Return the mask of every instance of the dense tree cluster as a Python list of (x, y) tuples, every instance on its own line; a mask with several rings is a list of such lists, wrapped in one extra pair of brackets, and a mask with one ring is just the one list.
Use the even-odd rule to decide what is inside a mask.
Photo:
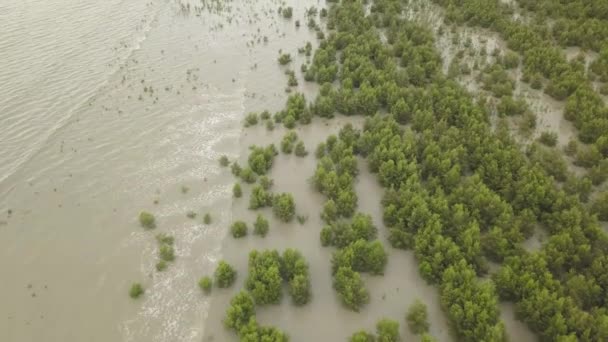
[(290, 295), (294, 304), (301, 305), (308, 303), (311, 297), (311, 286), (308, 265), (306, 261), (299, 251), (291, 249), (286, 249), (281, 257), (276, 250), (267, 250), (262, 252), (254, 250), (249, 255), (249, 274), (245, 284), (246, 288), (250, 293), (255, 303), (260, 305), (271, 304), (278, 304), (282, 298), (282, 286), (285, 281), (288, 285)]
[[(579, 133), (579, 139), (586, 143), (596, 143), (601, 139), (608, 139), (608, 109), (601, 98), (593, 89), (587, 77), (584, 61), (578, 58), (569, 61), (554, 40), (563, 45), (576, 45), (600, 51), (600, 56), (591, 66), (591, 70), (603, 80), (608, 74), (608, 52), (604, 46), (608, 30), (608, 21), (605, 16), (605, 2), (601, 0), (584, 1), (580, 0), (564, 2), (549, 0), (538, 1), (526, 0), (517, 0), (521, 5), (540, 14), (542, 19), (546, 14), (556, 19), (555, 24), (550, 28), (532, 23), (527, 24), (511, 19), (512, 9), (498, 0), (489, 0), (481, 4), (473, 0), (433, 0), (446, 8), (446, 16), (450, 21), (491, 28), (500, 33), (511, 48), (523, 56), (524, 81), (531, 81), (539, 76), (543, 77), (547, 80), (546, 93), (559, 100), (567, 99), (564, 117), (573, 122)], [(603, 158), (608, 157), (608, 151), (604, 151)]]
[(352, 135), (355, 130), (349, 125), (342, 129), (339, 138), (332, 135), (327, 140), (321, 147), (317, 149), (317, 156), (322, 156), (318, 163), (313, 179), (315, 186), (320, 192), (328, 197), (328, 201), (324, 207), (330, 207), (335, 206), (335, 215), (333, 209), (329, 208), (324, 210), (322, 217), (329, 223), (335, 219), (342, 217), (347, 218), (352, 216), (355, 212), (357, 204), (357, 196), (355, 191), (353, 182), (358, 172), (356, 159), (354, 155), (354, 147), (357, 137)]

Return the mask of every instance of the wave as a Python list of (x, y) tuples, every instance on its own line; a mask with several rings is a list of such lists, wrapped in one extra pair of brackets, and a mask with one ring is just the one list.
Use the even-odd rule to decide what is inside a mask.
[[(29, 146), (29, 150), (20, 156), (11, 167), (2, 175), (0, 175), (0, 186), (10, 180), (10, 178), (21, 170), (45, 148), (49, 142), (72, 123), (75, 115), (95, 101), (97, 98), (117, 75), (122, 71), (129, 61), (147, 39), (158, 22), (159, 16), (167, 5), (167, 2), (161, 2), (152, 8), (152, 13), (139, 20), (146, 24), (142, 27), (135, 30), (131, 36), (131, 40), (126, 51), (120, 55), (115, 56), (114, 68), (105, 74), (96, 87), (90, 91), (82, 93), (83, 99), (78, 102), (66, 110), (64, 115), (55, 121), (54, 125), (45, 130), (32, 145)], [(35, 90), (31, 90), (25, 95), (28, 99), (39, 95), (31, 93)], [(56, 66), (56, 73), (60, 73), (61, 64)], [(24, 118), (23, 120), (27, 124), (28, 118)], [(67, 100), (72, 99), (68, 93)], [(125, 4), (129, 1), (122, 1), (121, 4)], [(16, 131), (14, 127), (11, 131)]]

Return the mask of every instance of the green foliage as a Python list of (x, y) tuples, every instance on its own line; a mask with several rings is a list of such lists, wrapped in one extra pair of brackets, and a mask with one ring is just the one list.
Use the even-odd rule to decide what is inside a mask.
[(251, 152), (248, 158), (248, 163), (250, 168), (256, 173), (260, 175), (264, 175), (269, 171), (272, 166), (274, 158), (278, 153), (276, 150), (275, 146), (272, 144), (264, 148), (253, 145), (255, 146), (250, 147)]
[(289, 131), (283, 138), (281, 142), (281, 151), (286, 154), (291, 154), (293, 151), (295, 142), (296, 142), (298, 138), (296, 133), (293, 131)]
[(295, 215), (295, 203), (292, 195), (288, 193), (282, 193), (274, 196), (272, 203), (273, 208), (273, 212), (275, 216), (284, 222), (288, 222), (292, 221)]
[(497, 111), (499, 115), (504, 116), (504, 115), (509, 116), (520, 115), (524, 113), (528, 110), (528, 106), (526, 102), (522, 99), (514, 99), (510, 96), (502, 96), (501, 100), (497, 106)]
[(217, 287), (222, 288), (227, 288), (231, 286), (236, 279), (237, 273), (235, 269), (231, 265), (226, 262), (222, 260), (219, 263), (214, 273), (215, 283)]
[(220, 166), (225, 167), (226, 167), (231, 163), (226, 155), (222, 155), (219, 160)]
[(421, 338), (420, 342), (436, 342), (436, 339), (434, 338), (429, 334), (426, 333), (422, 335)]
[(212, 220), (212, 218), (210, 214), (211, 213), (207, 213), (204, 215), (203, 222), (207, 225), (211, 224)]
[(231, 233), (234, 238), (240, 238), (246, 236), (248, 232), (248, 228), (246, 223), (242, 221), (236, 221), (230, 226)]
[(171, 262), (175, 260), (175, 254), (173, 246), (174, 242), (174, 238), (163, 233), (161, 233), (155, 236), (159, 247), (159, 253), (160, 261), (157, 265), (157, 270), (161, 271), (167, 268), (167, 264), (165, 263)]
[(553, 132), (542, 132), (539, 138), (539, 142), (540, 142), (545, 145), (550, 147), (554, 147), (557, 143), (557, 139), (558, 139), (557, 133)]
[(144, 211), (142, 211), (139, 215), (139, 219), (140, 225), (146, 229), (151, 229), (156, 228), (156, 226), (155, 217), (151, 213)]
[(254, 112), (251, 112), (250, 114), (249, 112), (245, 118), (245, 122), (244, 126), (247, 127), (253, 126), (258, 124), (258, 114)]
[(264, 238), (267, 234), (269, 229), (269, 223), (267, 219), (261, 214), (258, 214), (254, 223), (254, 229), (253, 233), (254, 235), (258, 235)]
[(287, 8), (283, 8), (281, 13), (282, 13), (283, 18), (287, 19), (291, 19), (292, 17), (293, 8), (291, 7), (285, 7)]
[(250, 167), (245, 167), (247, 168), (243, 168), (240, 172), (240, 176), (242, 180), (249, 184), (255, 183), (257, 179), (257, 177), (255, 173)]
[(168, 263), (166, 261), (162, 260), (161, 260), (156, 263), (155, 267), (158, 272), (161, 272), (167, 269), (168, 267)]
[(281, 262), (280, 257), (277, 251), (269, 251), (259, 252), (255, 250), (249, 253), (249, 274), (245, 284), (246, 289), (250, 292), (256, 304), (260, 305), (269, 304), (278, 304), (282, 298), (282, 280), (280, 271), (281, 267)]
[(304, 157), (308, 155), (308, 151), (307, 151), (303, 142), (299, 140), (295, 147), (295, 155), (299, 157)]
[(420, 335), (428, 332), (429, 330), (428, 314), (426, 305), (418, 299), (413, 303), (412, 303), (408, 309), (407, 313), (406, 318), (407, 323), (410, 330), (413, 334)]
[(249, 323), (250, 319), (255, 317), (255, 305), (252, 297), (247, 291), (241, 291), (231, 299), (229, 308), (227, 309), (225, 318), (223, 320), (225, 327), (239, 331), (241, 328)]
[(326, 201), (324, 205), (321, 213), (321, 217), (325, 222), (330, 223), (335, 221), (338, 217), (338, 211), (337, 207), (335, 203), (332, 199), (330, 199)]
[(508, 50), (502, 58), (501, 62), (503, 66), (507, 69), (511, 69), (516, 68), (519, 64), (519, 54), (515, 52)]
[(375, 275), (382, 275), (388, 259), (382, 244), (378, 241), (368, 242), (362, 239), (354, 242), (346, 247), (339, 250), (334, 253), (332, 259), (332, 270), (335, 274), (339, 268), (348, 267), (358, 272), (368, 272)]
[(399, 333), (399, 323), (396, 321), (388, 319), (383, 319), (378, 322), (376, 326), (377, 340), (379, 342), (398, 342), (402, 340)]
[(136, 299), (143, 295), (145, 291), (143, 287), (140, 283), (133, 283), (129, 291), (129, 296), (134, 299)]
[(201, 278), (198, 283), (199, 287), (205, 294), (209, 294), (211, 292), (213, 283), (211, 277), (207, 276), (205, 276)]
[(249, 203), (249, 209), (253, 210), (265, 207), (271, 206), (273, 199), (272, 194), (268, 192), (260, 185), (255, 185), (252, 190)]
[(376, 238), (377, 234), (377, 229), (373, 224), (371, 216), (360, 213), (356, 213), (351, 222), (340, 221), (331, 223), (323, 229), (329, 231), (325, 233), (328, 239), (326, 244), (342, 248), (347, 246), (360, 239), (367, 241), (370, 241)]
[(591, 208), (592, 213), (596, 214), (600, 220), (604, 221), (608, 221), (608, 191), (605, 191), (597, 195), (597, 197), (593, 202)]
[(235, 198), (241, 198), (242, 196), (242, 189), (240, 183), (238, 183), (238, 182), (234, 184), (232, 191)]
[(349, 342), (375, 342), (376, 340), (374, 335), (369, 333), (365, 331), (358, 331), (350, 337)]
[(281, 65), (285, 65), (291, 62), (292, 61), (291, 56), (291, 55), (287, 53), (288, 54), (281, 54), (278, 59), (279, 64)]
[(274, 327), (260, 326), (256, 321), (255, 317), (251, 317), (248, 324), (241, 327), (239, 331), (239, 335), (240, 341), (247, 342), (267, 341), (272, 342), (289, 342), (289, 337), (283, 332)]
[(234, 161), (231, 166), (231, 170), (232, 174), (236, 177), (240, 177), (240, 176), (242, 169), (238, 162)]
[(507, 73), (500, 64), (493, 64), (484, 70), (484, 73), (482, 79), (483, 85), (483, 89), (492, 92), (496, 97), (511, 96), (514, 90), (515, 82), (511, 79)]
[(358, 312), (363, 306), (369, 302), (369, 294), (362, 281), (359, 273), (354, 271), (348, 267), (340, 267), (337, 271), (334, 278), (333, 285), (337, 292), (343, 304), (350, 309)]
[(259, 184), (264, 190), (268, 190), (272, 187), (274, 183), (272, 179), (271, 179), (266, 176), (261, 176), (258, 180)]
[(283, 252), (281, 263), (281, 272), (282, 278), (289, 284), (289, 293), (292, 298), (293, 303), (298, 306), (307, 304), (311, 298), (311, 285), (309, 275), (308, 265), (306, 261), (299, 251), (292, 249), (288, 249)]

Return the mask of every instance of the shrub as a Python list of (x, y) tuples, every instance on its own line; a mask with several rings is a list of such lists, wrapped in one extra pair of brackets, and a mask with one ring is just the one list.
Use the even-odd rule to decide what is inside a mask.
[(246, 236), (248, 231), (248, 228), (245, 222), (241, 221), (235, 221), (231, 226), (231, 233), (234, 238), (240, 238)]
[(252, 318), (255, 318), (255, 307), (253, 299), (247, 291), (241, 290), (236, 296), (231, 299), (229, 308), (227, 309), (226, 316), (223, 321), (226, 327), (240, 331), (242, 327), (248, 324)]
[(258, 117), (257, 113), (251, 112), (245, 118), (245, 122), (244, 126), (247, 127), (248, 127), (259, 124), (258, 123)]
[(283, 138), (281, 142), (281, 151), (286, 154), (290, 154), (292, 153), (294, 148), (294, 144), (298, 138), (296, 133), (292, 131), (289, 131)]
[(256, 173), (260, 175), (266, 174), (272, 166), (274, 157), (278, 154), (275, 146), (272, 144), (264, 148), (256, 146), (250, 146), (251, 152), (248, 158), (248, 164), (251, 169)]
[(287, 7), (282, 10), (282, 14), (283, 18), (287, 19), (291, 19), (292, 17), (293, 12), (293, 8), (291, 7)]
[(240, 183), (239, 184), (238, 182), (234, 184), (233, 189), (233, 196), (236, 198), (241, 198), (242, 196), (242, 189)]
[(163, 233), (161, 233), (156, 235), (156, 239), (159, 245), (165, 244), (169, 245), (173, 245), (174, 241), (174, 237)]
[(406, 320), (409, 328), (412, 333), (417, 335), (427, 333), (429, 329), (429, 325), (428, 318), (427, 308), (425, 304), (419, 300), (416, 300), (409, 308), (406, 316)]
[(168, 265), (166, 261), (162, 260), (158, 261), (155, 266), (157, 271), (161, 272), (167, 269)]
[(387, 319), (382, 319), (377, 323), (376, 328), (376, 332), (378, 337), (378, 341), (387, 342), (397, 342), (402, 341), (399, 332), (399, 323), (393, 320)]
[(296, 144), (295, 149), (295, 155), (299, 157), (304, 157), (309, 154), (308, 153), (306, 150), (304, 143), (301, 141), (300, 141)]
[(258, 235), (264, 237), (267, 235), (269, 228), (269, 223), (267, 219), (261, 214), (258, 214), (254, 223), (254, 229), (253, 233), (254, 235)]
[(142, 211), (139, 216), (139, 221), (141, 226), (147, 229), (152, 229), (156, 227), (155, 217), (151, 213), (143, 211)]
[(547, 146), (554, 147), (557, 143), (558, 137), (557, 133), (553, 132), (542, 132), (539, 138), (539, 142)]
[(268, 192), (260, 185), (257, 185), (253, 187), (250, 197), (249, 205), (249, 209), (253, 210), (265, 207), (272, 205), (272, 195)]
[(187, 212), (186, 216), (191, 219), (192, 219), (196, 218), (197, 214), (193, 211), (191, 210)]
[(364, 285), (359, 273), (354, 271), (349, 267), (340, 267), (337, 271), (334, 277), (333, 286), (336, 290), (340, 299), (345, 306), (350, 309), (358, 312), (360, 308), (369, 302), (369, 294)]
[(309, 276), (308, 265), (306, 261), (299, 251), (292, 249), (288, 249), (284, 251), (281, 261), (281, 275), (284, 280), (288, 282), (289, 286), (289, 292), (295, 305), (303, 305), (309, 302), (311, 295), (311, 286)]
[(520, 55), (515, 52), (511, 51), (507, 51), (507, 52), (502, 59), (502, 63), (505, 68), (510, 69), (515, 68), (518, 66), (519, 62), (519, 56)]
[(253, 170), (249, 167), (246, 167), (240, 171), (240, 175), (241, 179), (247, 183), (252, 184), (253, 182), (254, 184), (257, 179), (257, 177)]
[(170, 262), (175, 260), (175, 255), (173, 246), (169, 244), (161, 244), (159, 250), (159, 256), (161, 260), (166, 262)]
[(277, 250), (260, 252), (255, 250), (249, 254), (249, 274), (245, 284), (246, 288), (250, 291), (251, 295), (256, 303), (260, 305), (271, 304), (277, 304), (281, 301), (282, 295), (282, 280), (280, 270), (280, 257)]
[(263, 176), (259, 178), (259, 184), (264, 190), (268, 190), (272, 187), (274, 183), (272, 179), (271, 179), (266, 176)]
[(285, 222), (290, 222), (294, 218), (295, 212), (295, 205), (294, 200), (292, 195), (288, 193), (277, 194), (273, 199), (273, 211), (276, 217), (280, 219)]
[(354, 334), (350, 337), (349, 342), (376, 342), (376, 339), (374, 335), (369, 333), (365, 331), (359, 331)]
[(307, 215), (296, 215), (296, 219), (298, 222), (298, 223), (302, 225), (307, 221), (308, 217)]
[(198, 283), (199, 287), (205, 294), (209, 294), (211, 292), (212, 286), (212, 280), (209, 276), (205, 276), (201, 278)]
[(499, 115), (504, 116), (502, 115), (511, 116), (520, 115), (524, 113), (528, 108), (528, 104), (522, 99), (515, 99), (510, 96), (502, 96), (501, 100), (497, 106), (497, 111)]
[(260, 115), (260, 119), (262, 120), (266, 120), (270, 119), (270, 112), (269, 112), (267, 110), (263, 111)]
[(224, 261), (220, 261), (214, 273), (215, 283), (219, 288), (227, 288), (231, 286), (236, 279), (237, 273), (232, 266)]
[(275, 127), (274, 121), (270, 120), (266, 122), (266, 129), (269, 131), (273, 131)]
[(212, 220), (212, 218), (210, 214), (208, 213), (207, 212), (204, 216), (203, 222), (208, 225), (211, 224)]
[(219, 160), (220, 165), (223, 167), (227, 167), (230, 163), (228, 157), (226, 155), (222, 155)]
[(287, 53), (288, 54), (281, 54), (278, 59), (279, 64), (281, 65), (285, 65), (291, 62), (292, 61), (291, 56), (291, 55)]
[(145, 291), (143, 287), (140, 283), (133, 283), (129, 291), (129, 296), (134, 299), (138, 298), (142, 295), (143, 295)]
[(240, 177), (240, 176), (242, 169), (240, 165), (239, 165), (237, 161), (233, 162), (231, 166), (231, 170), (232, 174), (236, 177)]

